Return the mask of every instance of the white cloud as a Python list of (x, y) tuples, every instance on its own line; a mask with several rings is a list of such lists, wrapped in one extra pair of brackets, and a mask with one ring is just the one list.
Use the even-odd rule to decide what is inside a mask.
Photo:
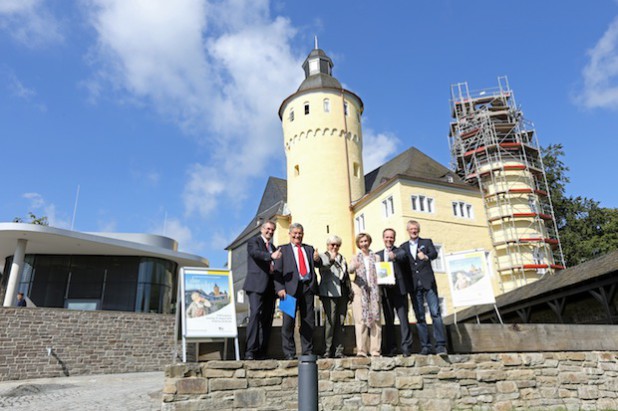
[(62, 42), (64, 38), (60, 22), (48, 9), (44, 3), (44, 0), (2, 0), (0, 3), (0, 29), (7, 32), (17, 41), (22, 44), (33, 48), (55, 43)]
[(23, 99), (28, 100), (36, 95), (36, 91), (34, 89), (26, 87), (14, 74), (9, 77), (9, 90), (16, 96)]
[(364, 172), (367, 173), (382, 165), (396, 153), (399, 145), (400, 141), (396, 136), (390, 133), (375, 133), (371, 128), (366, 128), (363, 134), (363, 160)]
[(184, 224), (178, 218), (166, 218), (165, 222), (161, 225), (153, 228), (154, 233), (155, 232), (173, 239), (178, 242), (179, 251), (197, 254), (204, 250), (205, 243), (195, 240), (190, 227)]
[(618, 109), (618, 16), (613, 21), (602, 37), (592, 49), (588, 51), (589, 61), (583, 70), (583, 75), (584, 87), (581, 94), (575, 99), (581, 104), (589, 108), (607, 108)]
[(33, 213), (37, 218), (47, 217), (50, 226), (55, 227), (69, 229), (71, 225), (67, 216), (59, 216), (56, 211), (56, 207), (54, 203), (48, 203), (41, 194), (33, 192), (29, 193), (24, 193), (22, 197), (30, 200), (29, 211)]
[(296, 32), (287, 19), (270, 17), (268, 0), (234, 0), (219, 2), (206, 0), (182, 2), (156, 1), (88, 0), (89, 20), (96, 30), (98, 42), (90, 54), (91, 62), (98, 65), (97, 74), (85, 85), (95, 98), (112, 85), (118, 97), (149, 105), (209, 149), (209, 157), (204, 164), (193, 164), (187, 171), (188, 178), (183, 195), (187, 212), (207, 216), (223, 197), (241, 200), (250, 179), (261, 174), (266, 166), (281, 150), (281, 128), (277, 113), (280, 102), (295, 90), (302, 78), (301, 59), (292, 53), (290, 43)]

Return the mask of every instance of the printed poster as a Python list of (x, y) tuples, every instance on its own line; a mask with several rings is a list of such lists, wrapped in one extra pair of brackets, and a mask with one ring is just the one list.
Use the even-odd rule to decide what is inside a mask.
[(495, 300), (488, 263), (484, 250), (451, 254), (446, 256), (447, 270), (453, 305), (455, 307), (480, 305), (485, 304), (494, 304)]
[(394, 285), (396, 282), (394, 271), (393, 262), (375, 262), (377, 277), (377, 283), (380, 285)]
[(201, 268), (181, 268), (181, 304), (183, 323), (183, 335), (188, 338), (237, 338), (237, 330), (232, 275), (229, 270)]

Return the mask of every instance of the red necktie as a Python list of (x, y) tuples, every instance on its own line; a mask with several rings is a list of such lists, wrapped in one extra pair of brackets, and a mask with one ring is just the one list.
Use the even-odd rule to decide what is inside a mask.
[(307, 275), (308, 271), (304, 256), (302, 249), (300, 245), (297, 245), (298, 252), (298, 256), (299, 268), (300, 277), (303, 278)]

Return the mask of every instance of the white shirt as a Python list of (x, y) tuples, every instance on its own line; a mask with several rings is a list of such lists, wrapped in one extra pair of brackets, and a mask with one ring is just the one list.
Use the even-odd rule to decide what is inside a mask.
[(412, 241), (412, 240), (409, 241), (410, 247), (410, 253), (415, 260), (417, 256), (418, 240), (418, 238), (416, 241)]
[[(302, 245), (300, 245), (300, 250), (302, 251), (304, 258), (307, 271), (307, 273), (303, 279), (304, 280), (309, 280), (311, 277), (310, 273), (311, 274), (309, 261), (307, 257), (307, 253)], [(295, 243), (290, 243), (293, 249), (296, 263), (299, 274), (300, 274), (301, 270), (300, 269), (298, 253), (298, 247)]]

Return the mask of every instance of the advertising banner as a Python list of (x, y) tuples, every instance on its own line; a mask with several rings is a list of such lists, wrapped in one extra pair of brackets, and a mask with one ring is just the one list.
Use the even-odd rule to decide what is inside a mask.
[(181, 300), (178, 304), (181, 308), (183, 336), (187, 338), (237, 338), (237, 330), (232, 273), (228, 270), (203, 268), (181, 268)]
[(453, 307), (469, 306), (487, 304), (496, 304), (491, 281), (490, 270), (486, 256), (484, 251), (471, 251), (469, 252), (455, 253), (446, 256), (447, 270), (452, 299)]

